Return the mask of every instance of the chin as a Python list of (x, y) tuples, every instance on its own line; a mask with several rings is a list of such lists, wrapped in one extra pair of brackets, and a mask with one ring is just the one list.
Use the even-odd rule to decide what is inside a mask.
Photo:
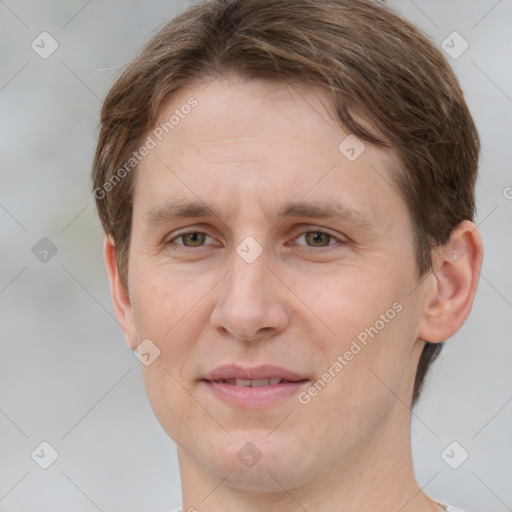
[(283, 488), (291, 489), (305, 484), (313, 471), (305, 462), (313, 460), (314, 455), (304, 453), (304, 445), (288, 435), (279, 436), (276, 432), (272, 434), (273, 438), (265, 437), (268, 433), (263, 434), (259, 431), (252, 436), (247, 431), (222, 443), (219, 439), (211, 439), (198, 451), (198, 445), (194, 447), (196, 461), (201, 461), (208, 471), (223, 480), (227, 475), (225, 483), (245, 492), (265, 493), (282, 492)]

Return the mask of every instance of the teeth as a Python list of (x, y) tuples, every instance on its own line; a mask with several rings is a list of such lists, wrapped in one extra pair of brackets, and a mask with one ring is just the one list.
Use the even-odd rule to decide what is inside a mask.
[(259, 380), (255, 380), (249, 381), (252, 387), (260, 387), (269, 385), (269, 379), (261, 379)]
[(243, 379), (227, 379), (219, 381), (232, 385), (248, 387), (260, 387), (279, 384), (283, 380), (280, 378), (271, 378), (269, 379), (259, 379), (255, 380)]

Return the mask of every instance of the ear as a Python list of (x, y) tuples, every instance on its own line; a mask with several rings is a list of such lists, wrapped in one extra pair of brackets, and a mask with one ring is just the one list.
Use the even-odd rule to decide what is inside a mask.
[(124, 333), (126, 340), (133, 351), (137, 346), (137, 341), (135, 333), (135, 326), (133, 316), (133, 312), (128, 287), (121, 279), (119, 273), (117, 265), (117, 251), (112, 238), (107, 236), (104, 242), (104, 256), (111, 289), (111, 295), (116, 316), (119, 323)]
[(470, 312), (475, 295), (480, 274), (483, 255), (483, 248), (478, 228), (471, 222), (466, 220), (459, 224), (452, 232), (448, 242), (434, 251), (434, 270), (429, 279), (430, 286), (424, 297), (425, 301), (418, 337), (424, 340), (435, 343), (444, 341), (454, 334), (463, 324)]

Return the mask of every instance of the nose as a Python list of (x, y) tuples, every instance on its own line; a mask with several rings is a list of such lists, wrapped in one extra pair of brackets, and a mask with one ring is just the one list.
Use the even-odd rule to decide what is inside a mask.
[(230, 335), (239, 340), (248, 341), (268, 338), (276, 335), (284, 331), (289, 323), (289, 314), (286, 307), (284, 292), (287, 290), (268, 267), (264, 251), (256, 261), (248, 263), (237, 254), (234, 254), (234, 263), (232, 269), (222, 281), (218, 298), (211, 315), (211, 325), (222, 335)]

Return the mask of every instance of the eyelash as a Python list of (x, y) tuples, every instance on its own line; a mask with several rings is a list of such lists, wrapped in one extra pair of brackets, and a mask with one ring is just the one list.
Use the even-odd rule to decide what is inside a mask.
[[(302, 231), (300, 235), (293, 239), (297, 239), (309, 233), (321, 234), (326, 235), (330, 237), (329, 243), (325, 246), (313, 246), (305, 244), (298, 244), (302, 247), (308, 249), (326, 249), (336, 245), (330, 243), (333, 239), (340, 244), (344, 245), (348, 242), (339, 238), (326, 231), (319, 229), (309, 229), (305, 231)], [(192, 230), (190, 231), (182, 232), (167, 240), (164, 243), (165, 246), (172, 244), (176, 240), (184, 236), (196, 233), (197, 234), (203, 234), (208, 237), (213, 238), (205, 232), (197, 230)], [(197, 248), (205, 247), (205, 244), (198, 246), (194, 247), (190, 247), (182, 244), (177, 244), (178, 246), (188, 250), (199, 249)]]

